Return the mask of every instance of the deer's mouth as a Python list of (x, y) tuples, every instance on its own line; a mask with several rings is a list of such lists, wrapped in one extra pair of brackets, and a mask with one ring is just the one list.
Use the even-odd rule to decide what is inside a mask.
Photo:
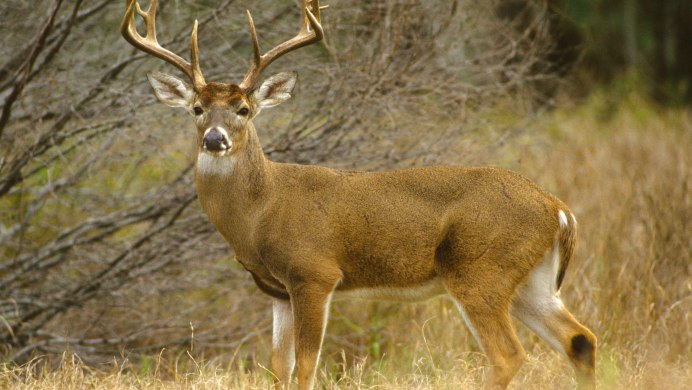
[(216, 151), (209, 150), (205, 148), (203, 153), (210, 156), (217, 157), (221, 157), (225, 156), (229, 154), (231, 149), (230, 147), (224, 150)]
[(213, 144), (215, 143), (207, 144), (205, 141), (203, 148), (206, 153), (218, 157), (223, 156), (230, 152), (231, 146), (227, 144)]

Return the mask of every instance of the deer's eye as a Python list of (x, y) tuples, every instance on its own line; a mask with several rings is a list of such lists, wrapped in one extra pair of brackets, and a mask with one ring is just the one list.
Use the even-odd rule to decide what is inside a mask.
[(248, 108), (244, 107), (239, 110), (238, 110), (237, 114), (243, 116), (244, 116), (248, 115), (249, 111)]
[(202, 114), (204, 112), (202, 108), (198, 106), (195, 106), (193, 110), (195, 115), (198, 116)]

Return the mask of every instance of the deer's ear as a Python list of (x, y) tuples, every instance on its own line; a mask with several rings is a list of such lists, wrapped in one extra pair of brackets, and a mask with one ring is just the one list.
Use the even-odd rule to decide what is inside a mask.
[(194, 90), (190, 85), (175, 77), (161, 72), (154, 71), (149, 73), (147, 76), (150, 83), (158, 100), (167, 105), (173, 107), (182, 107), (188, 110), (194, 96)]
[(297, 81), (297, 72), (284, 72), (272, 76), (265, 80), (260, 87), (254, 93), (254, 99), (257, 103), (260, 109), (272, 107), (282, 103), (291, 97), (291, 93)]

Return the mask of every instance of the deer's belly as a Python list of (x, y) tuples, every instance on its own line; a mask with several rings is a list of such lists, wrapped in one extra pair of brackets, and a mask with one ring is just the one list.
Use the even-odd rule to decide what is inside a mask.
[(423, 301), (446, 293), (446, 289), (437, 277), (426, 282), (409, 286), (390, 286), (364, 287), (344, 289), (337, 289), (334, 298), (339, 299), (359, 299), (382, 300), (405, 302)]

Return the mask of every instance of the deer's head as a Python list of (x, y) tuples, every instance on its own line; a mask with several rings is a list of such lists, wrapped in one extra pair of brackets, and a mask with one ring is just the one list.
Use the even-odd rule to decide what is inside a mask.
[(150, 72), (148, 78), (158, 99), (168, 106), (185, 108), (195, 119), (198, 151), (219, 157), (241, 150), (247, 140), (248, 128), (252, 120), (262, 109), (277, 105), (289, 99), (297, 78), (294, 72), (280, 73), (270, 77), (256, 90), (244, 90), (235, 84), (217, 83), (213, 82), (206, 84), (198, 90), (181, 80), (168, 74), (159, 72)]
[[(136, 0), (128, 0), (127, 10), (121, 26), (122, 35), (135, 47), (170, 63), (187, 75), (190, 83), (168, 74), (160, 72), (152, 72), (147, 76), (158, 99), (168, 106), (185, 108), (196, 120), (198, 152), (215, 157), (231, 155), (243, 149), (247, 141), (252, 119), (264, 108), (273, 107), (289, 99), (297, 78), (294, 72), (279, 73), (268, 78), (257, 88), (259, 78), (263, 70), (272, 62), (284, 54), (303, 46), (322, 40), (323, 33), (319, 18), (319, 0), (303, 0), (303, 17), (299, 33), (294, 37), (261, 55), (253, 20), (248, 10), (248, 17), (254, 51), (253, 62), (242, 82), (238, 84), (226, 83), (206, 82), (200, 68), (197, 41), (197, 21), (195, 21), (191, 36), (191, 63), (159, 45), (156, 38), (155, 23), (157, 0), (153, 0), (145, 13)], [(141, 16), (145, 23), (147, 32), (144, 37), (138, 33), (135, 26), (135, 11)]]

